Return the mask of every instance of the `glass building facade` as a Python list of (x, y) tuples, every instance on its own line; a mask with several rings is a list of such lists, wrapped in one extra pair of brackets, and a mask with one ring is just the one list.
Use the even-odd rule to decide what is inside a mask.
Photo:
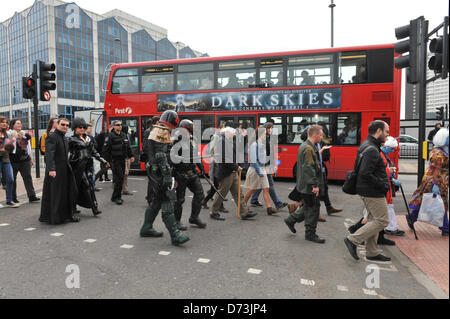
[(195, 53), (193, 51), (189, 46), (187, 46), (180, 50), (179, 51), (179, 57), (180, 59), (189, 58), (193, 58), (197, 57)]
[(27, 64), (28, 61), (27, 56), (26, 40), (25, 17), (18, 13), (16, 13), (12, 19), (8, 27), (10, 58), (10, 77), (12, 101), (13, 105), (27, 102), (28, 101), (22, 98), (22, 77), (28, 75)]
[(132, 34), (132, 62), (139, 62), (156, 60), (156, 41), (152, 38), (148, 32), (144, 30), (140, 30)]
[[(55, 7), (56, 64), (57, 66), (57, 83), (58, 97), (63, 98), (86, 101), (95, 101), (94, 74), (93, 32), (93, 20), (80, 8), (73, 12), (73, 7), (67, 8), (68, 5), (74, 6), (72, 3)], [(76, 15), (74, 18), (68, 15)], [(69, 21), (73, 21), (73, 23), (66, 23)]]
[(157, 60), (163, 60), (176, 59), (177, 57), (177, 51), (174, 45), (166, 38), (164, 38), (157, 42)]
[[(101, 84), (103, 72), (108, 64), (113, 63), (128, 62), (128, 33), (115, 18), (109, 18), (98, 22), (97, 26), (98, 30), (98, 46), (99, 68), (99, 80)], [(104, 92), (100, 92), (100, 98), (103, 103), (105, 96)]]
[(35, 0), (32, 6), (25, 10), (16, 13), (9, 19), (0, 23), (0, 114), (10, 119), (17, 118), (22, 121), (24, 129), (32, 129), (34, 125), (34, 109), (31, 101), (22, 98), (22, 78), (30, 75), (33, 71), (33, 65), (38, 60), (56, 64), (56, 78), (57, 92), (51, 92), (52, 98), (50, 102), (40, 102), (37, 115), (39, 129), (45, 129), (51, 116), (63, 116), (71, 120), (76, 111), (103, 108), (104, 94), (101, 86), (105, 69), (110, 63), (138, 62), (193, 57), (197, 56), (190, 47), (179, 50), (167, 38), (167, 30), (138, 19), (118, 10), (114, 10), (101, 15), (83, 10), (75, 3), (64, 3), (45, 0)]
[(10, 104), (9, 74), (8, 67), (9, 66), (8, 61), (8, 51), (7, 32), (7, 28), (0, 22), (0, 107), (5, 106)]

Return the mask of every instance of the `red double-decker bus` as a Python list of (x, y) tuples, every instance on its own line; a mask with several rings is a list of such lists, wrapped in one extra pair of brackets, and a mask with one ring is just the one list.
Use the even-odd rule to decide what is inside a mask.
[[(146, 123), (152, 117), (170, 109), (176, 110), (182, 119), (201, 120), (202, 132), (208, 128), (217, 127), (223, 122), (230, 121), (240, 124), (247, 122), (248, 126), (254, 128), (272, 120), (278, 136), (277, 177), (291, 177), (295, 176), (298, 147), (303, 142), (299, 136), (307, 125), (320, 123), (324, 128), (326, 138), (332, 145), (328, 179), (344, 180), (347, 172), (352, 169), (358, 146), (368, 136), (368, 124), (374, 120), (381, 119), (390, 124), (391, 135), (397, 137), (399, 133), (400, 118), (401, 72), (393, 67), (394, 53), (393, 44), (365, 46), (221, 57), (158, 61), (112, 65), (108, 78), (104, 108), (108, 126), (114, 120), (119, 119), (129, 126), (133, 152), (138, 159)], [(143, 169), (144, 165), (137, 160), (132, 169)], [(209, 141), (209, 136), (203, 136), (202, 150)]]

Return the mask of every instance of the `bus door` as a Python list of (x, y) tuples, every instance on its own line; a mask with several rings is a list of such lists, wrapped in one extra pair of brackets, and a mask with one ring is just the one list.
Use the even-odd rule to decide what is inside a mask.
[(129, 140), (132, 154), (135, 159), (134, 163), (131, 163), (130, 169), (140, 170), (141, 167), (139, 157), (140, 152), (139, 133), (140, 128), (139, 125), (139, 121), (138, 117), (129, 117), (115, 118), (117, 117), (109, 119), (110, 128), (112, 128), (112, 122), (118, 120), (122, 121), (122, 125), (128, 125), (128, 130)]

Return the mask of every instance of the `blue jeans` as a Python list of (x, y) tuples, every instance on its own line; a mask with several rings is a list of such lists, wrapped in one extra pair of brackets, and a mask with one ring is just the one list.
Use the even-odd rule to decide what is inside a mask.
[[(274, 187), (274, 183), (273, 176), (269, 174), (267, 174), (267, 176), (269, 183), (269, 190), (270, 196), (276, 207), (281, 207), (279, 206), (283, 205), (283, 201), (280, 200), (277, 195)], [(250, 203), (254, 203), (257, 202), (262, 190), (260, 189), (255, 191), (251, 198)]]
[(14, 182), (13, 171), (11, 163), (4, 163), (0, 161), (0, 175), (4, 174), (6, 182), (6, 196), (7, 202), (12, 202), (13, 188)]

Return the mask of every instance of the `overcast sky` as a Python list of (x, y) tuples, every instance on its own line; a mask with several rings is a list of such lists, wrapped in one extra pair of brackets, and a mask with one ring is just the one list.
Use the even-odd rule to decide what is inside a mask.
[[(330, 0), (227, 0), (223, 1), (213, 0), (98, 0), (79, 0), (75, 3), (85, 9), (101, 14), (116, 8), (168, 29), (170, 41), (180, 41), (201, 52), (207, 52), (210, 56), (214, 56), (324, 48), (330, 47), (331, 19)], [(422, 15), (429, 20), (432, 27), (437, 26), (448, 12), (448, 0), (379, 0), (375, 1), (361, 0), (333, 0), (336, 5), (334, 10), (335, 22), (335, 47), (371, 44), (391, 43), (395, 42), (394, 29)], [(15, 11), (21, 11), (33, 4), (33, 0), (1, 1), (0, 22), (13, 16)]]
[[(116, 8), (160, 26), (168, 30), (169, 40), (182, 42), (194, 49), (212, 56), (218, 56), (309, 49), (327, 48), (331, 46), (331, 11), (328, 7), (331, 0), (205, 0), (79, 0), (75, 2), (82, 8), (101, 14)], [(396, 42), (394, 31), (396, 27), (408, 24), (410, 20), (423, 15), (430, 23), (430, 31), (442, 22), (444, 16), (448, 15), (449, 7), (447, 0), (334, 0), (335, 37), (334, 42), (335, 47), (392, 43)], [(0, 22), (13, 16), (15, 11), (21, 11), (33, 4), (34, 0), (1, 1)]]

